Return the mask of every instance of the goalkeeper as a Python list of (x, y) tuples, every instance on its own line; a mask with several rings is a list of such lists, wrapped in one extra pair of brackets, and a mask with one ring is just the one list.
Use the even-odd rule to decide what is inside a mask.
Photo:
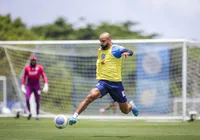
[[(24, 70), (24, 74), (22, 78), (22, 80), (21, 89), (24, 94), (26, 94), (26, 102), (29, 113), (28, 118), (26, 119), (30, 120), (32, 116), (30, 109), (30, 97), (33, 92), (35, 96), (36, 106), (36, 120), (39, 120), (39, 116), (40, 100), (40, 82), (40, 76), (41, 74), (43, 79), (44, 85), (43, 92), (46, 93), (48, 92), (48, 83), (46, 75), (43, 69), (43, 66), (36, 63), (36, 58), (35, 56), (31, 56), (30, 59), (30, 65), (26, 66)], [(27, 83), (25, 87), (25, 85), (27, 79)]]
[(122, 81), (121, 73), (122, 61), (122, 57), (126, 58), (133, 55), (133, 52), (121, 46), (115, 45), (112, 42), (111, 36), (109, 33), (105, 32), (100, 35), (99, 40), (101, 44), (101, 46), (98, 50), (98, 56), (96, 64), (97, 69), (96, 70), (96, 79), (99, 80), (97, 84), (94, 88), (92, 88), (87, 97), (82, 101), (73, 115), (70, 119), (69, 124), (72, 125), (76, 123), (76, 120), (81, 113), (85, 110), (90, 103), (99, 98), (101, 98), (108, 93), (110, 94), (114, 101), (118, 102), (119, 106), (120, 109), (122, 113), (127, 114), (131, 111), (137, 117), (139, 113), (138, 110), (132, 101), (129, 102), (131, 103), (127, 103), (127, 99), (125, 93), (124, 88), (121, 81)]

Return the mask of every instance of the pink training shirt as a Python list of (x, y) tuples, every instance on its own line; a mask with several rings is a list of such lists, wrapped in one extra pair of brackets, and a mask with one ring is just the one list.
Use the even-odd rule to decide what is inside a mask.
[(31, 85), (30, 86), (39, 84), (40, 76), (41, 74), (42, 76), (44, 84), (45, 83), (49, 82), (48, 81), (45, 73), (43, 69), (43, 66), (38, 64), (37, 63), (35, 67), (31, 67), (30, 65), (26, 66), (24, 70), (24, 74), (22, 78), (22, 84), (25, 84), (26, 82), (26, 77), (27, 79), (27, 85)]

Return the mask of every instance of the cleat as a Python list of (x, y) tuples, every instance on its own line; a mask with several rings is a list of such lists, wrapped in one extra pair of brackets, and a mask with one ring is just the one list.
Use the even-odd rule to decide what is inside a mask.
[(36, 120), (39, 120), (39, 117), (36, 117)]
[(131, 101), (128, 103), (132, 105), (132, 112), (134, 116), (138, 116), (139, 112), (133, 101)]
[(73, 125), (76, 124), (76, 118), (74, 118), (72, 117), (69, 121), (69, 125)]
[(28, 120), (30, 120), (32, 116), (30, 113), (27, 119)]

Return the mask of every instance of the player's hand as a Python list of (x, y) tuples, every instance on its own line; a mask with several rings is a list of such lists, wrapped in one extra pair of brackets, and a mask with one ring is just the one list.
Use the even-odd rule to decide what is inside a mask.
[(130, 55), (129, 54), (128, 52), (124, 52), (123, 54), (122, 52), (122, 56), (125, 58), (126, 58)]
[(21, 90), (25, 95), (26, 93), (25, 85), (21, 85)]
[(43, 92), (46, 93), (48, 92), (48, 83), (45, 83), (44, 85)]

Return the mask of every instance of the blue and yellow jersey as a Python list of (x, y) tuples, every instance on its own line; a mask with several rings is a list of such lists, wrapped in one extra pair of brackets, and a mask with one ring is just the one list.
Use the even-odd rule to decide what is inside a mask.
[(117, 45), (111, 45), (113, 46), (106, 50), (102, 50), (100, 47), (98, 51), (98, 56), (96, 64), (97, 69), (96, 70), (96, 79), (99, 80), (106, 80), (116, 82), (122, 81), (121, 71), (122, 63), (122, 59), (121, 54), (124, 52), (125, 48), (121, 46)]

